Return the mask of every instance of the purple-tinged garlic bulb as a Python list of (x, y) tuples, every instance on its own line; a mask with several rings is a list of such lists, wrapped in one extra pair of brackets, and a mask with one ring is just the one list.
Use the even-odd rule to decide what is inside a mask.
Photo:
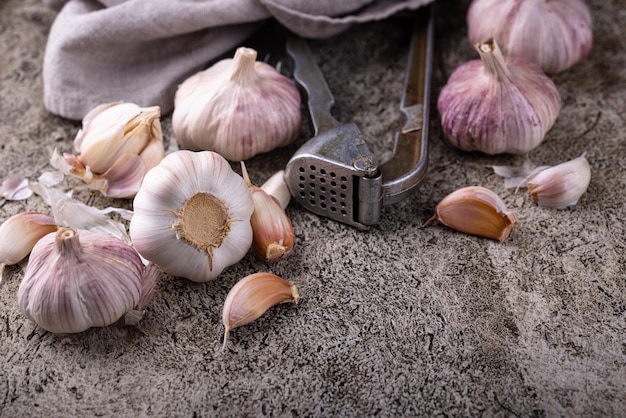
[(539, 145), (553, 125), (560, 111), (560, 96), (555, 85), (542, 71), (537, 65), (518, 58), (503, 56), (495, 40), (491, 39), (474, 46), (482, 59), (466, 62), (455, 70), (438, 96), (438, 109), (444, 135), (453, 146), (465, 151), (479, 151), (491, 155), (504, 153), (519, 154), (527, 153)]

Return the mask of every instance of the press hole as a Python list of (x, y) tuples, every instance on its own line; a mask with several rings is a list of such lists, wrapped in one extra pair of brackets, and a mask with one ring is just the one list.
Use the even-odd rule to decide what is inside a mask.
[(334, 204), (338, 203), (337, 202), (336, 198), (332, 197), (331, 197), (330, 201)]
[(335, 208), (337, 207), (331, 206), (330, 208), (331, 212), (336, 212), (337, 209)]
[(310, 174), (309, 177), (312, 181), (313, 180), (315, 179), (315, 175), (314, 174)]
[(342, 199), (345, 199), (346, 197), (347, 196), (343, 193), (341, 193), (340, 196)]
[(302, 173), (305, 172), (305, 168), (303, 167), (299, 167), (299, 171)]
[(315, 197), (315, 192), (314, 191), (310, 191), (309, 194), (311, 197)]
[(348, 187), (344, 184), (341, 184), (341, 189), (346, 190), (347, 188)]
[(316, 205), (316, 201), (314, 200), (310, 200), (310, 205), (315, 206)]
[(298, 185), (300, 189), (304, 189), (304, 185), (305, 184), (301, 183)]
[(342, 182), (346, 182), (347, 180), (348, 179), (344, 176), (343, 175), (340, 179)]
[(326, 179), (324, 178), (319, 178), (319, 180), (321, 183), (325, 183), (326, 181)]
[(330, 176), (333, 178), (337, 177), (336, 176), (336, 173), (332, 172), (330, 172)]
[(305, 181), (305, 177), (303, 176), (299, 176), (299, 180), (301, 181)]
[(326, 173), (326, 170), (324, 169), (320, 169), (320, 173), (323, 175), (327, 174)]
[[(331, 186), (336, 187), (337, 185), (338, 184), (334, 181), (331, 181)], [(302, 178), (301, 180), (303, 180)]]
[(343, 216), (347, 216), (347, 212), (345, 210), (341, 210), (342, 217)]
[(326, 209), (327, 205), (326, 204), (322, 202), (320, 205), (320, 206), (322, 209)]
[(320, 195), (319, 198), (321, 200), (325, 200), (326, 197), (324, 195)]
[(337, 192), (335, 191), (337, 190), (331, 189), (330, 192), (331, 195), (336, 195)]
[(310, 184), (309, 182), (309, 186), (312, 188), (315, 188), (315, 184), (316, 183), (312, 182)]
[(320, 188), (321, 192), (326, 192), (326, 187), (322, 186)]
[(310, 168), (311, 171), (315, 171), (316, 170), (316, 166), (315, 165), (311, 165)]
[(306, 197), (306, 193), (304, 191), (300, 191), (300, 195), (303, 199), (304, 198)]
[(343, 207), (347, 206), (346, 205), (346, 203), (342, 201), (341, 203), (340, 201), (340, 205)]

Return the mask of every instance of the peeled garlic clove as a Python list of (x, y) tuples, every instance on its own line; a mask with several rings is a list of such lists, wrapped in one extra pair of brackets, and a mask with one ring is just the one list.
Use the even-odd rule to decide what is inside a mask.
[(250, 248), (253, 236), (250, 218), (255, 207), (247, 185), (241, 177), (233, 171), (228, 161), (215, 152), (205, 151), (199, 152), (177, 151), (168, 155), (146, 175), (133, 203), (134, 214), (130, 224), (130, 238), (141, 255), (161, 267), (166, 273), (199, 282), (207, 281), (215, 278), (227, 267), (241, 260)]
[(282, 302), (291, 301), (298, 304), (299, 298), (299, 294), (296, 286), (274, 274), (261, 272), (250, 275), (240, 280), (229, 292), (226, 298), (223, 309), (223, 322), (225, 329), (223, 345), (226, 345), (228, 335), (230, 330), (249, 323), (255, 320), (265, 313), (268, 309)]
[(279, 203), (282, 209), (286, 209), (291, 199), (291, 194), (289, 190), (286, 182), (284, 178), (285, 170), (280, 170), (270, 177), (261, 187), (267, 194), (275, 198)]
[(47, 215), (36, 212), (22, 212), (11, 217), (2, 223), (0, 227), (0, 282), (4, 266), (16, 264), (28, 256), (35, 244), (43, 237), (48, 234), (57, 230), (57, 226), (53, 218)]
[(435, 220), (455, 230), (469, 234), (503, 241), (509, 236), (518, 217), (514, 211), (509, 211), (501, 198), (494, 192), (487, 188), (478, 186), (470, 186), (455, 191), (448, 195), (436, 206), (434, 215), (426, 221), (425, 225)]
[(543, 170), (536, 174), (531, 176), (527, 181), (528, 188), (533, 202), (538, 204), (540, 207), (559, 208), (564, 208), (576, 205), (579, 199), (587, 189), (590, 182), (591, 172), (589, 164), (584, 155), (575, 159)]
[(88, 113), (83, 120), (83, 128), (78, 133), (73, 145), (80, 155), (65, 154), (61, 157), (54, 154), (50, 162), (56, 168), (63, 172), (80, 178), (94, 190), (98, 190), (107, 196), (123, 198), (134, 197), (146, 172), (160, 162), (165, 153), (160, 118), (160, 110), (158, 106), (142, 108), (132, 103), (116, 102), (98, 106)]
[(181, 147), (193, 150), (206, 150), (215, 151), (231, 161), (240, 161), (291, 143), (298, 137), (301, 125), (301, 103), (299, 91), (293, 82), (266, 63), (256, 61), (257, 53), (254, 49), (242, 47), (237, 49), (234, 58), (220, 61), (211, 67), (190, 77), (179, 86), (175, 98), (175, 106), (172, 118), (172, 125), (175, 136)]
[(505, 55), (516, 56), (538, 63), (546, 73), (556, 73), (567, 69), (586, 58), (592, 47), (593, 39), (591, 14), (584, 0), (526, 0), (522, 1), (512, 0), (474, 0), (468, 9), (467, 18), (469, 40), (473, 44), (491, 38), (497, 39)]
[(241, 162), (244, 180), (247, 183), (254, 202), (254, 210), (250, 219), (253, 232), (252, 248), (257, 256), (266, 261), (278, 261), (284, 259), (291, 251), (293, 247), (295, 237), (291, 221), (278, 201), (261, 188), (255, 186), (251, 183), (244, 163)]
[(141, 259), (133, 247), (110, 235), (94, 233), (89, 231), (60, 228), (57, 232), (48, 234), (36, 243), (33, 249), (21, 284), (18, 291), (19, 306), (25, 315), (44, 329), (57, 334), (74, 333), (80, 332), (92, 327), (100, 327), (110, 325), (138, 306), (143, 291), (144, 283), (151, 285), (144, 277), (144, 266)]
[(453, 146), (466, 151), (480, 151), (490, 155), (504, 153), (521, 154), (526, 153), (538, 146), (543, 140), (546, 133), (553, 125), (560, 111), (560, 97), (556, 86), (536, 65), (517, 58), (503, 57), (494, 39), (475, 45), (482, 60), (472, 60), (462, 65), (454, 71), (438, 97), (438, 108), (444, 135)]

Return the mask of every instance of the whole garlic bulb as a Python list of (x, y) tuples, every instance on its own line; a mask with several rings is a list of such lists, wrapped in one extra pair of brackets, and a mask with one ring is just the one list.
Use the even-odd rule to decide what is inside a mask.
[(48, 331), (59, 334), (80, 332), (92, 327), (102, 327), (114, 323), (126, 313), (137, 308), (144, 294), (151, 292), (154, 286), (155, 270), (145, 269), (141, 259), (135, 250), (129, 245), (111, 235), (67, 228), (61, 228), (56, 232), (50, 233), (37, 242), (33, 249), (18, 291), (19, 306), (27, 317)]
[(538, 66), (519, 58), (503, 56), (495, 40), (491, 39), (474, 46), (482, 59), (467, 62), (457, 68), (449, 78), (439, 95), (437, 103), (444, 135), (454, 147), (467, 151), (480, 151), (490, 155), (503, 153), (520, 154), (526, 153), (538, 146), (543, 140), (546, 133), (553, 125), (560, 111), (560, 96), (555, 85), (542, 71)]
[(175, 96), (175, 105), (172, 120), (174, 134), (181, 147), (192, 150), (204, 150), (215, 151), (231, 161), (240, 161), (291, 143), (296, 139), (300, 131), (301, 123), (300, 94), (294, 83), (271, 66), (262, 62), (255, 62), (257, 53), (254, 49), (242, 47), (237, 49), (234, 58), (221, 60), (209, 68), (190, 77), (179, 86)]
[(518, 56), (539, 64), (546, 73), (557, 73), (567, 69), (586, 58), (593, 45), (592, 21), (589, 9), (583, 0), (474, 0), (468, 10), (467, 18), (469, 39), (472, 45), (493, 37), (498, 41), (505, 55)]
[(90, 111), (83, 120), (83, 127), (75, 137), (74, 147), (79, 156), (67, 153), (62, 156), (55, 153), (51, 159), (51, 164), (63, 172), (80, 178), (92, 188), (110, 197), (129, 198), (136, 194), (146, 172), (160, 162), (165, 153), (160, 118), (160, 110), (158, 106), (144, 108), (132, 103), (116, 102), (101, 105)]
[(254, 206), (248, 187), (241, 176), (234, 172), (228, 162), (219, 154), (209, 151), (196, 152), (181, 150), (168, 155), (147, 174), (141, 187), (134, 200), (134, 214), (130, 224), (130, 237), (136, 248), (142, 256), (158, 265), (167, 273), (199, 282), (207, 281), (216, 277), (227, 267), (239, 261), (250, 249), (253, 235), (250, 219)]

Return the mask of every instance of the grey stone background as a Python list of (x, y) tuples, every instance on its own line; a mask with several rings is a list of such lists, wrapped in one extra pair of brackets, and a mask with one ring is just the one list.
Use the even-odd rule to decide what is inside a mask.
[[(312, 215), (294, 204), (287, 208), (296, 232), (295, 250), (286, 261), (268, 266), (250, 254), (211, 283), (197, 284), (176, 277), (163, 277), (138, 329), (117, 324), (60, 339), (29, 322), (18, 309), (16, 293), (23, 274), (19, 266), (8, 267), (0, 291), (0, 416), (373, 416), (624, 416), (626, 412), (626, 270), (625, 243), (626, 135), (624, 115), (626, 108), (626, 3), (622, 0), (589, 0), (594, 22), (594, 48), (586, 61), (553, 78), (562, 97), (562, 112), (543, 143), (526, 157), (536, 163), (553, 165), (586, 153), (592, 168), (591, 186), (575, 208), (549, 211), (534, 206), (525, 190), (508, 190), (488, 166), (523, 163), (525, 156), (488, 156), (457, 151), (443, 142), (436, 110), (432, 115), (429, 172), (421, 188), (407, 200), (386, 209), (378, 229), (364, 232)], [(33, 180), (50, 169), (46, 160), (54, 148), (69, 152), (80, 122), (61, 119), (43, 109), (41, 71), (47, 35), (55, 15), (36, 0), (0, 0), (0, 180), (17, 173)], [(310, 42), (336, 98), (335, 117), (356, 122), (370, 139), (371, 148), (384, 158), (402, 118), (397, 110), (408, 37), (407, 26), (394, 19), (360, 25), (330, 40)], [(502, 243), (458, 233), (438, 224), (422, 227), (439, 200), (454, 190), (469, 185), (483, 185), (496, 191), (521, 216), (511, 236)], [(221, 309), (226, 294), (238, 279), (255, 271), (272, 271), (299, 286), (301, 303), (276, 306), (253, 324), (232, 331), (226, 351), (221, 349)], [(465, 12), (469, 1), (449, 0), (439, 5), (432, 103), (456, 66), (476, 56), (466, 39)], [(253, 182), (259, 184), (282, 166), (310, 133), (306, 124), (298, 144), (248, 161)], [(26, 210), (49, 210), (35, 195), (25, 201), (0, 203), (0, 220)], [(75, 196), (98, 207), (115, 206), (133, 208), (130, 201), (108, 199), (79, 190)], [(162, 117), (166, 142), (172, 138), (170, 114)]]

